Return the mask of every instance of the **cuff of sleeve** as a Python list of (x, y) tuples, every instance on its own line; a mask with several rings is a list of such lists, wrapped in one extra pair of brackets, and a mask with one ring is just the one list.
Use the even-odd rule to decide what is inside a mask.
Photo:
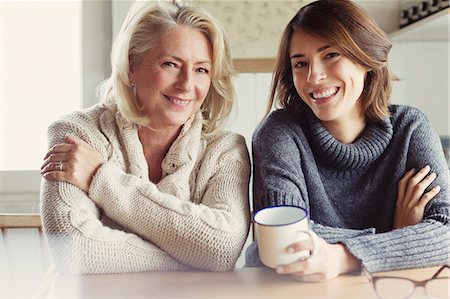
[(294, 194), (282, 191), (276, 190), (268, 190), (264, 192), (256, 202), (260, 205), (255, 204), (255, 212), (265, 207), (282, 205), (286, 205), (299, 206), (305, 209), (309, 208), (303, 200), (299, 200), (298, 196), (294, 196)]

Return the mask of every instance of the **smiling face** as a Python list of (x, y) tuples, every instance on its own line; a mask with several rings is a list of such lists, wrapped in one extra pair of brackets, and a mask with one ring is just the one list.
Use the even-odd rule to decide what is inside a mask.
[(130, 75), (133, 82), (136, 86), (136, 96), (145, 113), (151, 120), (150, 127), (157, 129), (172, 128), (176, 129), (183, 125), (189, 117), (199, 110), (207, 95), (211, 84), (212, 48), (206, 36), (198, 30), (190, 27), (178, 25), (160, 34), (155, 46), (145, 52), (141, 61), (136, 65), (131, 62)]
[(367, 70), (362, 66), (343, 56), (339, 49), (327, 43), (326, 41), (301, 31), (298, 31), (293, 33), (289, 49), (289, 54), (294, 84), (296, 90), (303, 100), (312, 110), (317, 117), (323, 122), (331, 122), (337, 124), (341, 124), (345, 122), (364, 121), (364, 117), (361, 112), (360, 99), (364, 85), (364, 81)]

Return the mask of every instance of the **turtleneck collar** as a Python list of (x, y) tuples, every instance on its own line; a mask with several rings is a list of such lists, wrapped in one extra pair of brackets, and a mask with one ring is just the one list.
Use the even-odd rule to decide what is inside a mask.
[(367, 122), (366, 126), (360, 137), (354, 143), (348, 144), (341, 143), (330, 134), (315, 115), (310, 110), (307, 114), (307, 119), (309, 126), (311, 142), (311, 146), (315, 154), (316, 159), (322, 164), (331, 168), (337, 168), (347, 170), (353, 170), (365, 167), (378, 159), (386, 149), (393, 135), (393, 127), (389, 119), (383, 121), (373, 122)]

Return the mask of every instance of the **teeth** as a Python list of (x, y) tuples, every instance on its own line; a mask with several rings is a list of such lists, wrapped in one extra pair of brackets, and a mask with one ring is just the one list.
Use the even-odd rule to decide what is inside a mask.
[(315, 99), (319, 99), (329, 97), (337, 92), (338, 89), (335, 87), (334, 87), (327, 90), (319, 92), (314, 92), (312, 93), (312, 97)]
[(167, 96), (168, 100), (173, 103), (177, 105), (179, 105), (184, 106), (189, 104), (191, 102), (188, 100), (183, 100), (176, 98)]

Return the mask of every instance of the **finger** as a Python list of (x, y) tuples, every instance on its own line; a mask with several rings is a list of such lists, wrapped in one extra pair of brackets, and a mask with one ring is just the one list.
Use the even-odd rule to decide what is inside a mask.
[[(71, 154), (69, 153), (64, 153), (54, 154), (52, 153), (45, 159), (40, 169), (42, 170), (40, 171), (44, 170), (47, 165), (52, 162), (66, 162), (72, 157), (68, 156)], [(50, 170), (52, 170), (51, 168)]]
[(280, 274), (291, 274), (295, 273), (298, 275), (302, 275), (306, 274), (309, 268), (308, 264), (308, 260), (304, 259), (299, 260), (289, 264), (283, 265), (281, 265), (276, 268), (276, 272)]
[(66, 142), (70, 144), (85, 146), (86, 147), (91, 148), (91, 146), (83, 140), (79, 138), (75, 137), (73, 137), (68, 135), (64, 137), (65, 142)]
[(56, 169), (56, 167), (55, 162), (52, 162), (47, 159), (46, 159), (41, 167), (41, 174), (43, 174), (45, 172), (52, 171)]
[(51, 181), (63, 181), (68, 182), (68, 180), (66, 177), (65, 172), (61, 171), (52, 171), (42, 174), (42, 175), (44, 179)]
[(55, 153), (57, 154), (52, 153), (44, 160), (44, 164), (45, 163), (60, 161), (64, 162), (70, 159), (70, 154), (66, 153)]
[(417, 184), (413, 190), (413, 193), (411, 194), (411, 198), (409, 206), (415, 205), (420, 199), (423, 195), (425, 191), (431, 184), (436, 178), (438, 176), (434, 173), (431, 173), (426, 177), (419, 183)]
[(431, 169), (429, 165), (428, 165), (424, 167), (419, 171), (410, 179), (409, 180), (407, 184), (407, 188), (405, 196), (406, 199), (410, 199), (415, 188), (417, 184), (421, 182), (430, 171)]
[(407, 184), (410, 179), (414, 174), (416, 169), (412, 168), (405, 174), (399, 182), (398, 187), (398, 196), (397, 205), (403, 206), (404, 199), (405, 197)]
[(41, 170), (41, 175), (44, 175), (45, 173), (54, 172), (65, 172), (66, 169), (67, 171), (67, 165), (64, 165), (64, 163), (60, 161), (55, 161), (57, 162), (50, 162), (45, 165)]
[(65, 143), (61, 143), (53, 146), (46, 154), (44, 158), (45, 160), (49, 156), (54, 153), (65, 153), (69, 152), (73, 149), (73, 145), (72, 145)]
[(436, 186), (422, 196), (419, 202), (419, 207), (423, 210), (425, 210), (425, 206), (439, 193), (441, 189), (440, 186)]
[(293, 243), (286, 248), (286, 252), (289, 253), (293, 253), (306, 250), (311, 251), (313, 248), (313, 242), (309, 237), (308, 239)]

